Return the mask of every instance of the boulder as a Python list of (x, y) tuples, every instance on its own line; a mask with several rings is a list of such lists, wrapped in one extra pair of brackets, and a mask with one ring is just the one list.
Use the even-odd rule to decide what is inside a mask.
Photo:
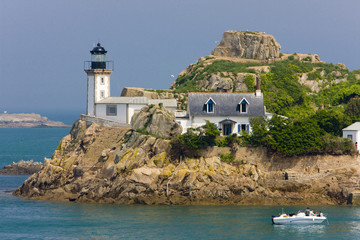
[(77, 120), (73, 125), (70, 131), (71, 139), (75, 141), (83, 138), (84, 137), (87, 126), (86, 121), (81, 120)]
[(126, 97), (146, 97), (150, 99), (158, 99), (160, 98), (158, 93), (157, 92), (153, 92), (145, 90), (144, 88), (126, 87), (122, 90), (121, 96)]
[(142, 108), (140, 112), (134, 115), (131, 120), (131, 127), (136, 130), (142, 130), (156, 136), (168, 138), (174, 137), (180, 135), (182, 131), (182, 127), (176, 122), (174, 113), (164, 108), (163, 106), (156, 105), (150, 106), (146, 106)]

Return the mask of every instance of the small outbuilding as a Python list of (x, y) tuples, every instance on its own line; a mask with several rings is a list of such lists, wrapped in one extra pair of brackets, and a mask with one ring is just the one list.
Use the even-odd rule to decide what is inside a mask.
[(347, 127), (342, 130), (343, 132), (343, 138), (348, 138), (352, 140), (356, 146), (356, 147), (359, 152), (360, 148), (359, 144), (360, 142), (360, 122), (357, 122)]

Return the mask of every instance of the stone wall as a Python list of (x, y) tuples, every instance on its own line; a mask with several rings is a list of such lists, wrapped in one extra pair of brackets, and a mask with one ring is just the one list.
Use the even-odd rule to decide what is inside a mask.
[(80, 119), (86, 121), (87, 125), (88, 126), (89, 126), (93, 123), (95, 123), (101, 126), (112, 127), (130, 127), (130, 125), (128, 124), (119, 122), (106, 119), (97, 117), (90, 116), (82, 114), (81, 116), (80, 114)]

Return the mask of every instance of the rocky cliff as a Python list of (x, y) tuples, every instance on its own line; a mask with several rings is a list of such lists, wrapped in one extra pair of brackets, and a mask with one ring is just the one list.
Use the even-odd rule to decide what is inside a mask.
[(281, 48), (280, 44), (276, 42), (275, 38), (271, 35), (259, 32), (237, 31), (225, 31), (222, 40), (218, 46), (213, 50), (212, 55), (224, 57), (246, 58), (263, 60), (268, 59), (275, 58), (279, 58)]
[[(235, 145), (231, 148), (208, 147), (199, 154), (203, 157), (194, 159), (190, 158), (170, 159), (170, 137), (178, 135), (181, 131), (172, 114), (159, 106), (153, 107), (145, 107), (132, 120), (132, 129), (103, 127), (93, 124), (87, 128), (85, 122), (79, 121), (74, 124), (70, 135), (63, 138), (51, 159), (46, 159), (41, 171), (31, 176), (14, 194), (27, 199), (128, 204), (138, 203), (145, 204), (256, 204), (272, 205), (311, 204), (345, 204), (355, 198), (350, 196), (359, 189), (359, 164), (357, 157), (345, 156), (338, 157), (324, 156), (288, 159), (270, 156), (261, 148), (246, 148)], [(220, 154), (234, 154), (236, 162), (230, 163), (221, 162)]]

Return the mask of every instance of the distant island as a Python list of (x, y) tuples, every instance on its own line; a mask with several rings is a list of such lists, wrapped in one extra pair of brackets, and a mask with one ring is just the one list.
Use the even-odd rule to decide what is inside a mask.
[(62, 128), (71, 127), (71, 126), (58, 121), (52, 121), (47, 119), (49, 118), (33, 113), (29, 114), (25, 113), (9, 114), (3, 113), (5, 114), (0, 114), (0, 128)]

